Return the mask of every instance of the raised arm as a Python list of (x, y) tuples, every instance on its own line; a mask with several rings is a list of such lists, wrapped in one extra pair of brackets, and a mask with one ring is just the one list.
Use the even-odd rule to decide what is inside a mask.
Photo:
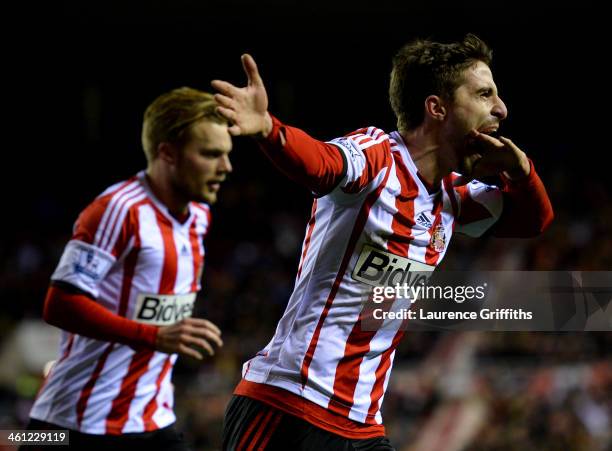
[(247, 135), (266, 138), (270, 133), (273, 126), (271, 117), (268, 111), (268, 97), (265, 87), (254, 60), (250, 55), (244, 54), (241, 58), (244, 71), (247, 77), (247, 83), (245, 87), (239, 88), (225, 81), (217, 80), (212, 81), (212, 86), (220, 92), (214, 96), (220, 106), (217, 110), (233, 124), (229, 129), (230, 133), (235, 136), (242, 135)]
[(229, 130), (232, 135), (246, 135), (255, 137), (266, 156), (284, 173), (293, 180), (305, 186), (319, 196), (331, 191), (344, 176), (347, 167), (342, 153), (336, 146), (314, 139), (302, 130), (284, 124), (268, 112), (268, 99), (265, 87), (254, 60), (250, 55), (246, 54), (241, 57), (248, 84), (240, 88), (224, 81), (214, 80), (211, 85), (220, 92), (214, 96), (219, 104), (218, 111), (232, 123)]

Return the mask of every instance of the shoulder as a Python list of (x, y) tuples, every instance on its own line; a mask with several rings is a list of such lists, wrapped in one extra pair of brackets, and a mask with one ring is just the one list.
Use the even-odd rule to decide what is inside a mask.
[(196, 202), (191, 202), (192, 209), (191, 209), (198, 223), (204, 226), (206, 232), (207, 231), (212, 221), (212, 216), (211, 212), (210, 205), (206, 203)]
[(384, 174), (386, 170), (393, 166), (392, 144), (390, 135), (380, 128), (371, 126), (358, 129), (342, 137), (335, 139), (329, 142), (335, 145), (342, 151), (345, 160), (346, 174), (339, 186), (344, 194), (353, 194), (361, 192), (367, 186)]
[(358, 129), (343, 136), (329, 141), (330, 143), (335, 145), (341, 149), (349, 161), (352, 160), (360, 166), (364, 163), (370, 164), (375, 161), (379, 165), (390, 157), (393, 144), (391, 137), (383, 130), (373, 126)]
[(193, 207), (193, 211), (198, 217), (202, 217), (210, 221), (211, 217), (211, 212), (210, 205), (206, 203), (198, 202), (190, 202)]
[(369, 126), (371, 127), (361, 128), (356, 130), (346, 135), (346, 138), (350, 139), (354, 142), (358, 144), (362, 148), (366, 148), (389, 141), (389, 135), (383, 130), (373, 126)]
[(138, 176), (134, 176), (129, 179), (123, 181), (112, 185), (106, 189), (91, 202), (80, 214), (74, 225), (73, 232), (73, 238), (94, 244), (96, 240), (96, 235), (104, 236), (104, 231), (113, 229), (121, 226), (130, 209), (147, 197), (146, 192)]
[(382, 148), (390, 146), (390, 136), (383, 130), (373, 126), (360, 128), (332, 141), (332, 143), (342, 145), (349, 150), (354, 149), (364, 151), (375, 146), (382, 147)]

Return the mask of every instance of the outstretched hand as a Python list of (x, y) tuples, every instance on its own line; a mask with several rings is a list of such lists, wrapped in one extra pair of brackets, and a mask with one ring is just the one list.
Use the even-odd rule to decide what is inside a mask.
[(242, 135), (254, 135), (264, 137), (268, 135), (272, 129), (272, 120), (268, 112), (268, 99), (266, 90), (254, 60), (248, 53), (241, 56), (242, 64), (247, 77), (247, 83), (245, 87), (239, 88), (225, 81), (214, 80), (210, 83), (219, 93), (214, 96), (219, 105), (217, 111), (230, 122), (229, 133), (235, 136)]
[(516, 180), (528, 176), (530, 172), (530, 164), (526, 154), (517, 147), (510, 139), (503, 137), (496, 138), (486, 134), (473, 130), (470, 136), (472, 140), (472, 144), (477, 146), (482, 154), (482, 158), (475, 162), (471, 173), (462, 175), (453, 182), (454, 186), (459, 186), (464, 185), (475, 179), (480, 179), (484, 177), (497, 175), (502, 173), (511, 180)]

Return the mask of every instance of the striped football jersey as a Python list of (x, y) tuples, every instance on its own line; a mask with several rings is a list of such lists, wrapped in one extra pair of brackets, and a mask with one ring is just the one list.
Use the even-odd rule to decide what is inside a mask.
[[(110, 187), (92, 202), (81, 214), (75, 224), (72, 236), (51, 279), (70, 284), (88, 293), (95, 301), (117, 315), (147, 324), (169, 325), (191, 315), (204, 263), (203, 238), (209, 228), (210, 214), (208, 205), (191, 203), (187, 220), (181, 223), (171, 216), (165, 206), (156, 199), (147, 183), (144, 171), (130, 179)], [(30, 417), (86, 433), (115, 435), (155, 430), (175, 422), (171, 376), (177, 356), (142, 348), (137, 349), (118, 343), (102, 341), (63, 331), (61, 342), (60, 357), (47, 377), (31, 411)]]
[(396, 348), (403, 334), (402, 320), (385, 320), (384, 326), (372, 331), (362, 329), (362, 310), (375, 285), (395, 285), (406, 271), (432, 271), (443, 259), (454, 231), (477, 237), (485, 232), (501, 216), (503, 196), (500, 188), (475, 181), (463, 187), (453, 187), (454, 174), (445, 177), (435, 192), (430, 192), (417, 174), (417, 169), (399, 132), (388, 134), (371, 126), (330, 142), (341, 150), (346, 163), (346, 176), (330, 193), (315, 199), (306, 231), (294, 289), (273, 337), (266, 347), (243, 366), (243, 379), (234, 393), (257, 398), (293, 414), (295, 409), (279, 387), (307, 401), (317, 408), (300, 407), (302, 414), (322, 428), (351, 437), (352, 432), (347, 430), (346, 419), (371, 427), (365, 432), (375, 435), (383, 434), (381, 407), (388, 382)]

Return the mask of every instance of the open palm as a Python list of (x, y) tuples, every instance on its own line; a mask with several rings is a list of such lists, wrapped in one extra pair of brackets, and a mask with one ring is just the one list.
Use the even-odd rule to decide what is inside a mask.
[(257, 66), (252, 56), (245, 54), (241, 57), (244, 70), (247, 76), (247, 86), (239, 88), (225, 81), (217, 80), (212, 81), (212, 85), (219, 93), (215, 95), (215, 99), (219, 103), (218, 112), (230, 122), (229, 132), (234, 136), (243, 135), (255, 135), (266, 136), (272, 128), (272, 122), (268, 112), (268, 99), (266, 90), (258, 71)]

